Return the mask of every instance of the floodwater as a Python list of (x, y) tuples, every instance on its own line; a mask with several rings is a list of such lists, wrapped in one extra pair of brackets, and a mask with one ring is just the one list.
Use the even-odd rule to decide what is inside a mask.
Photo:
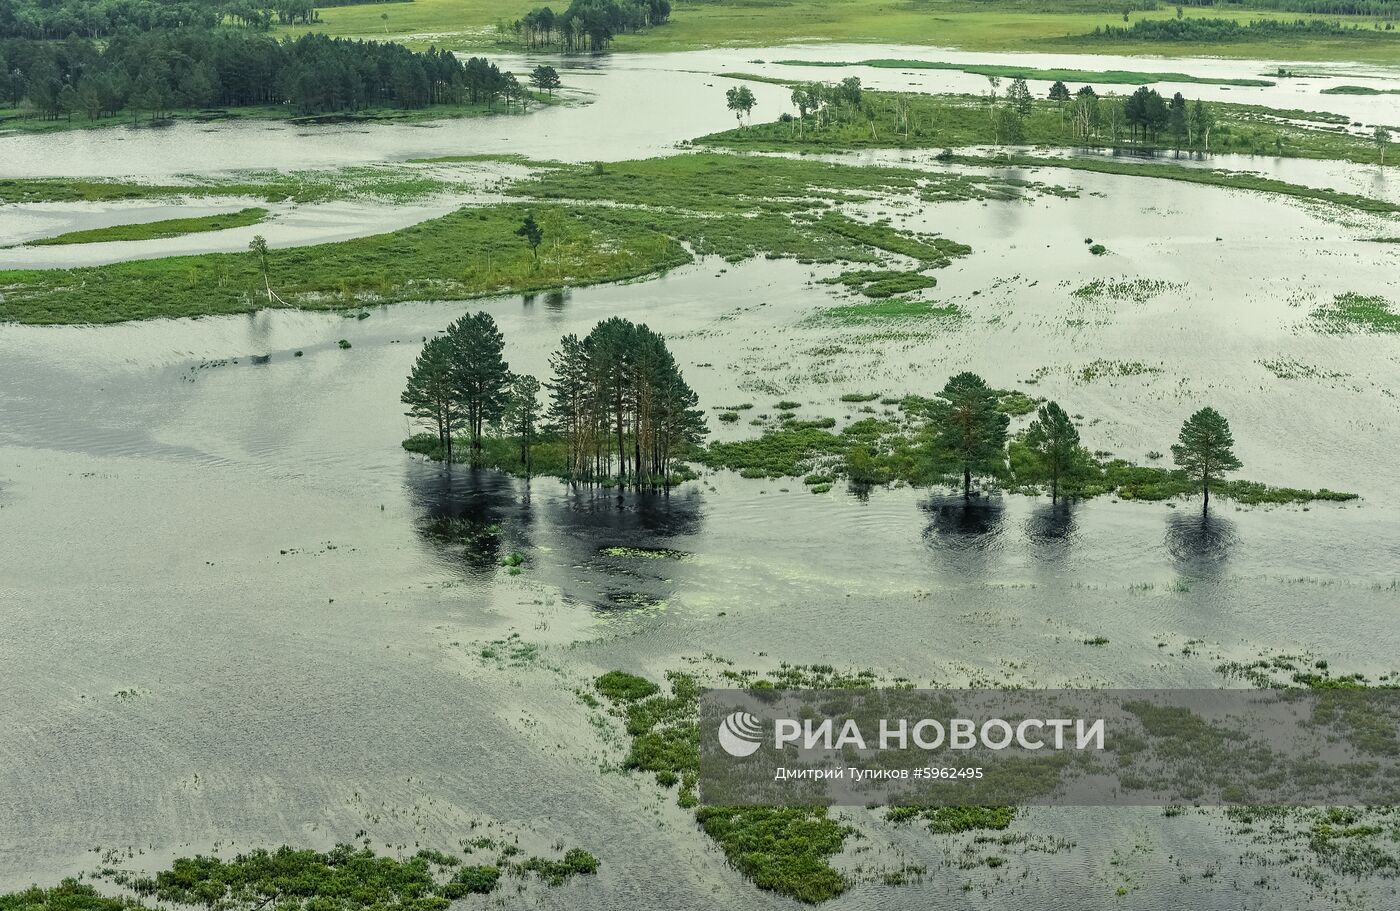
[[(972, 244), (975, 253), (940, 272), (931, 298), (959, 304), (962, 322), (897, 331), (826, 326), (811, 315), (843, 298), (817, 280), (836, 271), (787, 261), (699, 262), (656, 280), (549, 295), (372, 308), (368, 318), (292, 311), (99, 327), (0, 327), (0, 726), (0, 891), (92, 870), (108, 862), (147, 871), (185, 853), (287, 843), (322, 847), (366, 833), (377, 846), (451, 848), (484, 825), (519, 834), (528, 850), (584, 846), (604, 862), (597, 878), (527, 893), (530, 905), (555, 908), (791, 908), (795, 903), (752, 888), (650, 777), (617, 772), (623, 738), (573, 694), (605, 669), (718, 671), (710, 656), (762, 671), (781, 662), (824, 663), (946, 685), (1216, 686), (1222, 661), (1309, 652), (1340, 672), (1389, 672), (1400, 649), (1400, 510), (1394, 454), (1400, 446), (1400, 349), (1394, 336), (1319, 334), (1308, 313), (1342, 291), (1400, 297), (1400, 246), (1367, 242), (1395, 224), (1266, 196), (1170, 182), (1047, 170), (1018, 175), (1078, 189), (1080, 197), (938, 204), (879, 199), (863, 210)], [(1231, 418), (1246, 478), (1359, 492), (1360, 502), (1256, 509), (1099, 501), (1063, 507), (1012, 495), (973, 499), (911, 489), (809, 493), (798, 480), (750, 480), (719, 472), (665, 494), (619, 494), (424, 463), (398, 447), (409, 428), (397, 396), (421, 341), (469, 308), (489, 310), (504, 330), (511, 367), (543, 376), (558, 337), (620, 314), (663, 332), (706, 408), (753, 403), (745, 418), (792, 398), (805, 416), (863, 417), (842, 393), (929, 394), (960, 369), (1058, 401), (1083, 418), (1085, 445), (1139, 461), (1167, 448), (1184, 416), (1209, 403)], [(1235, 833), (1219, 811), (1036, 810), (1012, 823), (1028, 843), (977, 850), (1008, 856), (1000, 869), (959, 865), (972, 836), (936, 836), (849, 811), (866, 836), (836, 861), (856, 882), (830, 909), (1120, 907), (1155, 909), (1396, 908), (1395, 880), (1292, 876), (1315, 865), (1306, 849)], [(1161, 282), (1149, 293), (1084, 298), (1071, 292), (1096, 280)], [(195, 172), (221, 143), (147, 161), (141, 167)], [(681, 561), (608, 555), (609, 547), (661, 548), (689, 555)], [(919, 882), (886, 887), (880, 874), (907, 864), (928, 868)], [(512, 550), (527, 560), (515, 577), (498, 564)], [(758, 432), (711, 421), (720, 439)], [(443, 529), (480, 530), (469, 548)], [(1089, 256), (1084, 238), (1105, 243), (1110, 255)]]

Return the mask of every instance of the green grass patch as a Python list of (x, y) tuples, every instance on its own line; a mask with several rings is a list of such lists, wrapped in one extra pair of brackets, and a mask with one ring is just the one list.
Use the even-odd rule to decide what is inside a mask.
[[(948, 149), (999, 144), (985, 96), (962, 94), (917, 94), (866, 90), (861, 103), (873, 117), (844, 115), (820, 121), (810, 115), (806, 122), (775, 120), (704, 136), (696, 142), (745, 150), (834, 152), (865, 148), (927, 148)], [(1369, 137), (1353, 135), (1344, 128), (1350, 119), (1339, 114), (1220, 102), (1207, 102), (1215, 123), (1207, 143), (1203, 134), (1183, 139), (1183, 148), (1233, 153), (1348, 161), (1370, 164), (1379, 163), (1379, 151)], [(1125, 132), (1113, 137), (1106, 126), (1086, 139), (1075, 126), (1073, 102), (1058, 103), (1042, 97), (1034, 99), (1029, 113), (1021, 119), (1023, 138), (1017, 145), (1081, 149), (1085, 147), (1149, 149), (1174, 149), (1174, 140), (1164, 131), (1154, 143), (1135, 141)]]
[(1018, 78), (1037, 80), (1104, 84), (1147, 85), (1161, 82), (1211, 84), (1257, 87), (1275, 86), (1273, 80), (1202, 77), (1176, 72), (1145, 72), (1114, 70), (1100, 71), (1075, 69), (1043, 68), (1009, 65), (985, 64), (967, 64), (924, 60), (877, 58), (859, 61), (855, 63), (793, 60), (773, 61), (780, 65), (846, 68), (857, 66), (906, 70), (921, 69), (959, 71), (976, 75), (993, 76), (1007, 80)]
[(961, 321), (966, 316), (955, 303), (939, 304), (930, 301), (901, 298), (892, 298), (873, 303), (823, 308), (810, 317), (810, 321), (817, 324), (863, 326), (905, 322), (927, 324), (940, 328), (947, 328)]
[(120, 241), (132, 241), (170, 238), (190, 234), (250, 226), (262, 222), (269, 214), (267, 208), (251, 207), (232, 213), (123, 225), (70, 232), (47, 238), (27, 242), (31, 246), (61, 245)]
[[(790, 257), (807, 262), (883, 263), (891, 254), (918, 258), (925, 268), (944, 266), (970, 249), (944, 237), (901, 230), (886, 222), (859, 222), (837, 211), (840, 205), (886, 193), (932, 195), (941, 200), (995, 198), (1004, 191), (1005, 179), (925, 174), (906, 169), (853, 167), (784, 159), (709, 153), (595, 167), (560, 167), (518, 182), (511, 190), (522, 202), (465, 209), (397, 231), (335, 243), (271, 250), (267, 279), (279, 299), (268, 301), (257, 259), (246, 253), (204, 254), (64, 270), (13, 270), (0, 275), (0, 321), (39, 323), (101, 323), (144, 318), (243, 313), (273, 305), (329, 310), (408, 300), (455, 300), (624, 280), (655, 274), (693, 260), (686, 248), (736, 261), (755, 256)], [(336, 172), (304, 180), (293, 175), (254, 184), (212, 184), (205, 189), (216, 194), (257, 190), (318, 199), (340, 180), (340, 194), (411, 192), (419, 179), (438, 187), (438, 179), (367, 168), (363, 173)], [(18, 197), (70, 192), (96, 194), (137, 192), (125, 185), (11, 182), (8, 190)], [(545, 231), (537, 260), (515, 231), (530, 213)], [(197, 192), (187, 188), (144, 187), (155, 195)]]
[(1314, 309), (1310, 315), (1311, 321), (1320, 331), (1332, 334), (1363, 333), (1400, 333), (1400, 315), (1385, 298), (1348, 292), (1335, 296), (1332, 302)]
[(1364, 86), (1344, 84), (1323, 89), (1319, 94), (1328, 95), (1350, 95), (1369, 96), (1389, 94), (1400, 94), (1400, 89), (1380, 89)]

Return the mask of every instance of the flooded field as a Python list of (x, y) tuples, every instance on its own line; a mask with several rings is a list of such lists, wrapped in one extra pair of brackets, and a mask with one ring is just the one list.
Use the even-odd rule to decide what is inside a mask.
[[(1400, 299), (1400, 251), (1395, 220), (1239, 190), (1104, 174), (997, 169), (1078, 193), (940, 203), (882, 194), (852, 212), (971, 245), (923, 296), (959, 308), (960, 319), (919, 325), (836, 325), (815, 317), (850, 297), (823, 282), (841, 268), (786, 260), (705, 258), (653, 280), (460, 303), (407, 303), (344, 314), (285, 310), (95, 327), (0, 326), (0, 651), (6, 684), (0, 743), (0, 892), (109, 866), (146, 871), (193, 852), (370, 839), (380, 849), (453, 848), (474, 827), (503, 827), (529, 846), (584, 845), (603, 862), (596, 878), (524, 893), (522, 907), (792, 908), (796, 902), (753, 887), (652, 778), (620, 770), (624, 747), (616, 722), (580, 697), (599, 673), (621, 667), (660, 681), (667, 670), (819, 663), (950, 686), (1236, 686), (1216, 669), (1224, 662), (1300, 653), (1370, 676), (1398, 669), (1400, 349), (1396, 334), (1323, 332), (1311, 314), (1343, 293)], [(722, 470), (663, 493), (618, 492), (428, 462), (400, 448), (411, 429), (398, 398), (421, 343), (471, 307), (496, 318), (511, 368), (545, 378), (559, 338), (620, 315), (661, 332), (707, 412), (742, 403), (763, 414), (784, 398), (840, 426), (868, 414), (845, 394), (934, 395), (953, 372), (976, 370), (994, 386), (1052, 398), (1083, 418), (1084, 445), (1141, 463), (1169, 446), (1183, 418), (1206, 403), (1230, 416), (1245, 477), (1272, 484), (1355, 492), (1359, 501), (1273, 507), (1119, 502), (1110, 496), (1068, 505), (1007, 493), (964, 499), (939, 489), (809, 490), (797, 479), (750, 479)], [(970, 838), (887, 824), (874, 809), (843, 813), (865, 836), (833, 861), (853, 882), (830, 909), (1116, 907), (1151, 909), (1397, 908), (1397, 880), (1326, 869), (1297, 842), (1251, 830), (1217, 811), (1031, 809), (1016, 815), (1001, 867), (962, 863)], [(830, 76), (751, 59), (1005, 58), (862, 46), (622, 57), (565, 75), (591, 101), (516, 118), (355, 129), (249, 125), (0, 137), (6, 176), (173, 176), (249, 168), (306, 168), (488, 151), (585, 161), (673, 154), (677, 142), (732, 125), (715, 71)], [(323, 242), (414, 223), (476, 198), (464, 196), (387, 208), (364, 202), (285, 208), (264, 233), (276, 244)], [(0, 250), (0, 268), (63, 266), (246, 246), (252, 228), (139, 244)], [(168, 217), (169, 207), (145, 203), (9, 206), (0, 240)], [(1390, 200), (1398, 191), (1372, 168), (1239, 157), (1205, 162)], [(1377, 116), (1384, 99), (1316, 95), (1317, 79), (1233, 92), (1260, 103)], [(1264, 73), (1267, 62), (1174, 59), (1160, 68), (1209, 75)], [(1152, 70), (1142, 58), (1046, 58), (1035, 65)], [(924, 70), (922, 90), (974, 90), (980, 77)], [(935, 167), (930, 158), (889, 151), (842, 159)], [(752, 84), (767, 116), (786, 106), (783, 87)], [(715, 439), (748, 439), (758, 429), (710, 420)], [(1395, 80), (1395, 72), (1356, 67), (1334, 81)], [(242, 201), (181, 205), (193, 215), (236, 210)], [(486, 530), (467, 548), (443, 527)], [(912, 76), (869, 69), (872, 85)], [(518, 575), (501, 565), (508, 552), (524, 555)], [(898, 886), (884, 875), (919, 867)], [(482, 169), (480, 194), (501, 171)]]

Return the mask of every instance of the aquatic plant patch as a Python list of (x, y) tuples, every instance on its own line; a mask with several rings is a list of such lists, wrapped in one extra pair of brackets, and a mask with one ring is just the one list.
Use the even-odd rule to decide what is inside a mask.
[(1347, 292), (1335, 296), (1331, 302), (1314, 309), (1310, 315), (1311, 324), (1322, 332), (1333, 334), (1358, 333), (1400, 333), (1400, 315), (1384, 297)]

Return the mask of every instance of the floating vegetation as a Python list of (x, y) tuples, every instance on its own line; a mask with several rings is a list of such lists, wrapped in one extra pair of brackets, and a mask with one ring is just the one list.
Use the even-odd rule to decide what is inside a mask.
[(1096, 279), (1077, 288), (1071, 293), (1073, 297), (1083, 300), (1123, 300), (1142, 303), (1169, 291), (1179, 291), (1186, 287), (1182, 284), (1160, 280), (1138, 279), (1124, 280)]
[[(699, 772), (698, 708), (699, 682), (692, 674), (668, 672), (669, 694), (650, 684), (655, 693), (644, 696), (647, 681), (623, 671), (612, 671), (597, 680), (597, 690), (611, 701), (615, 712), (621, 716), (631, 743), (625, 762), (626, 768), (653, 773), (662, 788), (678, 787), (677, 804), (683, 808), (693, 808), (702, 830), (720, 846), (730, 863), (759, 887), (812, 904), (838, 896), (849, 886), (848, 879), (830, 865), (829, 859), (840, 852), (855, 829), (830, 817), (825, 807), (783, 807), (739, 806), (699, 808), (695, 789)], [(783, 665), (765, 676), (751, 671), (724, 670), (722, 677), (741, 687), (796, 687), (830, 689), (872, 686), (878, 681), (873, 673), (843, 674), (826, 665)]]
[(1281, 379), (1319, 379), (1330, 380), (1347, 378), (1348, 374), (1340, 372), (1327, 370), (1293, 360), (1274, 359), (1272, 360), (1259, 360), (1259, 364)]
[(501, 666), (514, 668), (523, 667), (533, 663), (539, 656), (539, 646), (535, 643), (527, 642), (522, 639), (519, 633), (512, 633), (506, 638), (489, 642), (481, 646), (478, 655), (484, 661), (492, 661)]
[[(153, 898), (159, 902), (232, 911), (258, 911), (269, 907), (286, 911), (445, 911), (452, 902), (472, 894), (488, 894), (496, 890), (503, 875), (536, 876), (548, 886), (558, 886), (576, 876), (596, 874), (600, 862), (585, 850), (569, 848), (560, 859), (536, 856), (516, 860), (520, 849), (503, 850), (492, 865), (464, 865), (461, 857), (426, 848), (405, 859), (379, 855), (369, 848), (340, 844), (326, 852), (282, 846), (274, 850), (256, 849), (227, 859), (202, 855), (180, 858), (153, 876), (119, 878), (140, 899)], [(133, 898), (105, 896), (91, 886), (68, 878), (57, 887), (0, 895), (0, 911), (132, 911), (145, 906)]]
[(1332, 302), (1318, 307), (1310, 315), (1311, 322), (1320, 331), (1332, 334), (1358, 333), (1400, 333), (1400, 314), (1395, 311), (1387, 300), (1379, 296), (1369, 296), (1348, 292), (1336, 295)]
[(1005, 830), (1015, 817), (1015, 808), (1010, 806), (945, 806), (923, 807), (895, 806), (887, 809), (886, 818), (893, 822), (900, 823), (915, 820), (926, 821), (931, 832), (938, 834), (948, 834), (979, 830)]
[(962, 320), (965, 315), (955, 303), (941, 304), (920, 300), (914, 300), (896, 297), (873, 303), (823, 308), (808, 319), (815, 324), (834, 324), (851, 326), (901, 321), (915, 321), (931, 323), (945, 328)]
[(658, 560), (662, 559), (681, 560), (690, 559), (692, 555), (686, 552), (671, 549), (622, 546), (611, 546), (600, 549), (599, 553), (604, 556), (649, 559)]
[(936, 278), (911, 270), (854, 270), (843, 272), (835, 277), (822, 280), (826, 284), (842, 284), (872, 298), (888, 298), (898, 294), (909, 293), (934, 287), (937, 283)]

